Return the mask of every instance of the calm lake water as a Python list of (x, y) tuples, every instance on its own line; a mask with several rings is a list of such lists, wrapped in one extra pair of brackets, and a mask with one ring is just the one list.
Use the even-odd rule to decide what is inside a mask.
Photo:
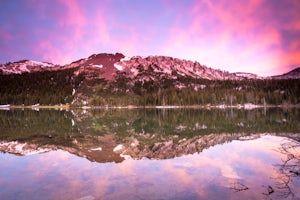
[(78, 199), (82, 200), (105, 199), (300, 199), (300, 109), (289, 109), (273, 108), (248, 110), (231, 109), (223, 110), (187, 109), (79, 110), (66, 111), (50, 110), (0, 110), (0, 199)]

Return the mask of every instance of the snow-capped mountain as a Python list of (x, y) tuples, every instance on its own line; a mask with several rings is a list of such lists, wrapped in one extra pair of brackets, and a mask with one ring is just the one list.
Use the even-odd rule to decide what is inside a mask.
[(113, 80), (116, 74), (122, 74), (129, 78), (138, 80), (143, 82), (145, 80), (155, 80), (159, 77), (162, 78), (175, 79), (179, 76), (201, 79), (216, 80), (234, 80), (257, 79), (271, 78), (272, 79), (299, 79), (300, 75), (299, 68), (285, 74), (271, 77), (260, 77), (255, 74), (243, 72), (239, 72), (231, 73), (224, 71), (207, 67), (199, 63), (165, 56), (150, 56), (146, 57), (136, 56), (129, 58), (120, 53), (110, 54), (103, 53), (101, 54), (94, 54), (87, 58), (82, 59), (63, 66), (55, 65), (50, 63), (26, 60), (0, 65), (0, 74), (18, 74), (42, 71), (49, 71), (73, 68), (76, 68), (74, 75), (82, 73), (89, 79), (98, 78), (102, 78), (108, 80)]
[(150, 80), (155, 80), (157, 76), (171, 79), (177, 79), (177, 75), (182, 76), (196, 78), (200, 78), (212, 80), (240, 80), (252, 78), (259, 78), (257, 75), (248, 73), (231, 73), (224, 71), (210, 68), (200, 64), (201, 63), (164, 56), (153, 56), (143, 57), (139, 56), (127, 57), (119, 53), (114, 54), (95, 54), (87, 58), (76, 61), (68, 65), (65, 65), (64, 68), (68, 68), (79, 67), (77, 74), (84, 72), (88, 75), (88, 74), (109, 80), (112, 80), (116, 73), (121, 73), (127, 77), (133, 79), (143, 81), (143, 79)]
[[(120, 53), (104, 54), (95, 54), (63, 66), (42, 62), (26, 60), (0, 65), (0, 105), (44, 105), (69, 104), (74, 106), (91, 105), (144, 105), (206, 105), (210, 104), (219, 105), (238, 105), (247, 103), (256, 104), (265, 104), (265, 102), (273, 104), (298, 104), (299, 84), (299, 68), (281, 76), (269, 77), (260, 77), (254, 74), (241, 72), (232, 73), (207, 67), (199, 63), (165, 56), (152, 56), (144, 57), (136, 56), (129, 58)], [(18, 76), (10, 76), (10, 74), (22, 74)], [(295, 79), (293, 81), (283, 79)]]
[(107, 80), (109, 80), (113, 79), (113, 75), (118, 71), (114, 66), (115, 63), (120, 62), (121, 59), (125, 57), (125, 56), (119, 53), (113, 54), (108, 54), (105, 53), (101, 54), (94, 54), (85, 59), (81, 59), (77, 61), (71, 63), (61, 67), (64, 68), (77, 68), (75, 75), (77, 75), (81, 73), (85, 73), (86, 78), (103, 78)]
[[(17, 62), (4, 64), (0, 65), (0, 74), (18, 74), (34, 72), (39, 71), (49, 70), (53, 70), (55, 67), (55, 65), (51, 63), (46, 62), (42, 62), (29, 60), (22, 60)], [(58, 69), (60, 68), (55, 68)]]
[(264, 77), (260, 77), (257, 75), (252, 73), (240, 72), (236, 72), (231, 74), (233, 74), (233, 75), (246, 78), (251, 79), (261, 79)]
[(222, 80), (227, 79), (241, 79), (233, 74), (219, 70), (217, 70), (204, 66), (197, 62), (188, 61), (170, 57), (162, 56), (150, 56), (145, 58), (139, 57), (141, 56), (137, 56), (129, 59), (124, 60), (120, 60), (120, 61), (114, 64), (114, 66), (131, 78), (140, 77), (140, 75), (146, 71), (151, 72), (150, 76), (144, 78), (153, 79), (153, 75), (158, 75), (165, 78), (176, 79), (177, 75), (195, 78), (202, 78), (211, 80), (214, 79)]

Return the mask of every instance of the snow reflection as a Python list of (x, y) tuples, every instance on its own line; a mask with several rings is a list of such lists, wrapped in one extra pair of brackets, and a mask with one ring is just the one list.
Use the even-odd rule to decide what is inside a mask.
[[(265, 135), (252, 140), (236, 140), (223, 144), (219, 144), (205, 149), (201, 152), (171, 159), (157, 160), (152, 160), (144, 158), (140, 160), (129, 159), (119, 163), (102, 163), (92, 162), (82, 157), (76, 156), (65, 151), (60, 150), (20, 157), (10, 154), (0, 154), (0, 193), (2, 199), (39, 199), (43, 196), (52, 199), (174, 199), (262, 199), (266, 197), (267, 192), (273, 190), (268, 196), (273, 199), (282, 199), (282, 192), (278, 188), (278, 177), (282, 177), (282, 171), (276, 165), (281, 165), (287, 156), (282, 150), (282, 145), (292, 140), (277, 136)], [(293, 189), (293, 195), (284, 196), (288, 199), (300, 197), (300, 183), (299, 176), (295, 176), (288, 186)], [(294, 155), (299, 155), (300, 150), (299, 146), (293, 149)]]

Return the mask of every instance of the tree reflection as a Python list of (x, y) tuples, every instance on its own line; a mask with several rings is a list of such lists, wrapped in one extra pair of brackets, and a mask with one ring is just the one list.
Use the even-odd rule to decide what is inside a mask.
[(282, 159), (283, 163), (275, 166), (278, 167), (279, 173), (278, 177), (276, 177), (277, 180), (276, 187), (278, 195), (281, 198), (286, 198), (291, 197), (292, 199), (296, 198), (300, 198), (298, 197), (296, 192), (297, 192), (296, 188), (292, 188), (292, 184), (295, 180), (300, 178), (300, 141), (290, 140), (287, 142), (282, 144), (278, 151), (284, 155), (285, 155), (285, 159)]
[(230, 187), (230, 189), (234, 190), (232, 191), (239, 192), (244, 191), (249, 189), (247, 186), (239, 182), (234, 182)]

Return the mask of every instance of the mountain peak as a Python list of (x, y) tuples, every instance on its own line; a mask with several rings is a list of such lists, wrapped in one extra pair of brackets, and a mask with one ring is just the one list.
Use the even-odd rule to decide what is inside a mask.
[(125, 57), (123, 54), (119, 53), (112, 54), (108, 53), (101, 53), (99, 54), (93, 54), (87, 58), (81, 59), (70, 64), (63, 66), (65, 68), (71, 68), (78, 67), (78, 69), (76, 72), (77, 76), (80, 73), (85, 73), (85, 74), (89, 80), (90, 79), (97, 77), (98, 78), (103, 78), (107, 80), (112, 80), (114, 75), (117, 70), (114, 65), (114, 64), (118, 62)]
[[(149, 79), (149, 77), (159, 76), (167, 78), (176, 79), (177, 75), (180, 76), (190, 77), (199, 79), (220, 80), (233, 80), (256, 79), (262, 79), (265, 77), (260, 77), (255, 74), (243, 72), (230, 73), (225, 71), (210, 68), (197, 62), (166, 56), (151, 56), (143, 57), (139, 56), (127, 57), (120, 53), (99, 53), (73, 62), (64, 66), (54, 65), (51, 63), (28, 60), (22, 60), (12, 63), (0, 65), (0, 74), (17, 74), (34, 72), (38, 71), (53, 70), (72, 68), (77, 68), (75, 75), (84, 72), (88, 78), (103, 78), (107, 80), (113, 80), (116, 73), (122, 71), (127, 77), (134, 78), (139, 77), (143, 79)], [(271, 77), (266, 77), (264, 78), (281, 79), (286, 79), (291, 78), (300, 79), (300, 68), (297, 68), (285, 74)]]
[(9, 61), (9, 63), (2, 65), (0, 65), (0, 74), (18, 74), (34, 72), (38, 71), (51, 70), (50, 68), (53, 68), (55, 65), (51, 63), (46, 62), (42, 62), (31, 60), (21, 60), (11, 63)]
[(294, 69), (293, 70), (281, 75), (273, 76), (271, 77), (274, 79), (300, 79), (300, 67)]
[(87, 58), (90, 59), (99, 59), (112, 58), (121, 59), (125, 57), (123, 54), (119, 53), (112, 54), (110, 53), (100, 53), (98, 54), (93, 54)]

